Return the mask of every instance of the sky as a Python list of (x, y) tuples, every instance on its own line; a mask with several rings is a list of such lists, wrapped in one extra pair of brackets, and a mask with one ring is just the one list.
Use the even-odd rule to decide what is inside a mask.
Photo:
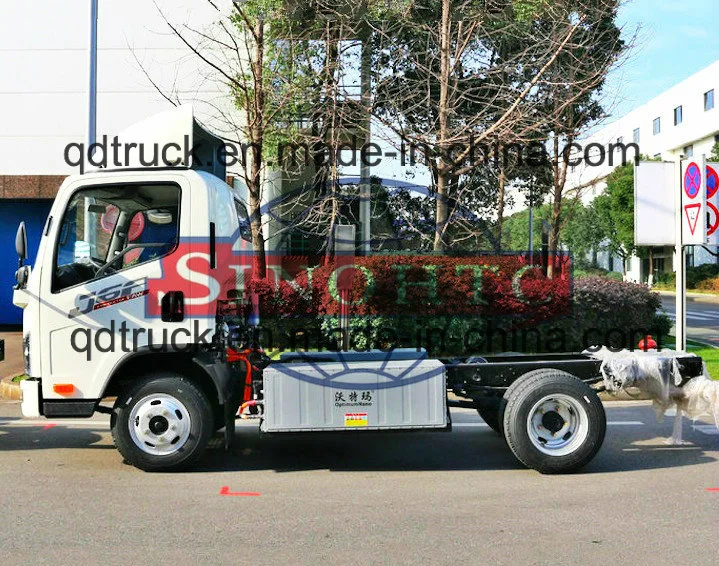
[(605, 105), (613, 120), (622, 116), (719, 59), (719, 32), (717, 28), (718, 0), (627, 0), (620, 10), (618, 23), (623, 29), (624, 39), (629, 40), (636, 34), (635, 44), (618, 67), (612, 71), (607, 81)]

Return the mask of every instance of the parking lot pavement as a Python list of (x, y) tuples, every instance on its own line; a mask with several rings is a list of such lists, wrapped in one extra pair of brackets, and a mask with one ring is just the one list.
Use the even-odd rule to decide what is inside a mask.
[(607, 403), (609, 425), (604, 448), (582, 474), (546, 477), (518, 465), (503, 442), (471, 410), (453, 410), (453, 433), (336, 434), (259, 437), (255, 423), (240, 423), (237, 446), (230, 455), (212, 448), (196, 471), (182, 474), (146, 474), (124, 464), (112, 444), (107, 415), (88, 421), (20, 420), (18, 403), (2, 402), (0, 406), (0, 560), (3, 564), (138, 563), (377, 564), (578, 564), (637, 563), (668, 564), (716, 564), (719, 556), (719, 493), (707, 489), (719, 486), (719, 433), (706, 423), (684, 422), (685, 446), (666, 445), (673, 419), (658, 424), (648, 403)]

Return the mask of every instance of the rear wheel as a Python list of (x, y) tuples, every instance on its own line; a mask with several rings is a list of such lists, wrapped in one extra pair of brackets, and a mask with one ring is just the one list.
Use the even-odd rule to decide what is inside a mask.
[(557, 371), (549, 368), (544, 368), (530, 371), (516, 379), (507, 389), (502, 397), (493, 399), (483, 398), (475, 399), (475, 405), (480, 416), (491, 429), (504, 437), (504, 427), (503, 429), (504, 414), (508, 399), (525, 381), (539, 375), (545, 375)]
[(503, 423), (505, 438), (514, 455), (526, 466), (544, 473), (554, 473), (571, 472), (587, 464), (597, 453), (603, 442), (606, 429), (606, 418), (603, 406), (595, 392), (586, 384), (570, 374), (557, 370), (541, 371), (525, 379), (507, 396), (503, 417)]
[(111, 427), (115, 445), (127, 462), (145, 471), (173, 471), (187, 468), (198, 459), (206, 447), (214, 428), (214, 415), (210, 404), (205, 395), (191, 382), (185, 378), (166, 374), (154, 374), (118, 398), (111, 419)]

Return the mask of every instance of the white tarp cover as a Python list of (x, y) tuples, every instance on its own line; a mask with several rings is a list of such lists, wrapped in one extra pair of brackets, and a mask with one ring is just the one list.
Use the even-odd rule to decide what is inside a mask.
[(719, 429), (719, 381), (711, 380), (704, 364), (704, 375), (693, 378), (683, 387), (679, 387), (681, 379), (677, 358), (693, 354), (671, 350), (653, 351), (632, 351), (628, 350), (614, 351), (604, 347), (597, 351), (584, 351), (597, 359), (602, 360), (601, 370), (606, 390), (613, 393), (636, 390), (651, 397), (659, 418), (671, 407), (676, 407), (677, 414), (672, 441), (681, 444), (681, 418), (683, 414), (693, 419), (710, 416), (714, 419), (715, 424)]

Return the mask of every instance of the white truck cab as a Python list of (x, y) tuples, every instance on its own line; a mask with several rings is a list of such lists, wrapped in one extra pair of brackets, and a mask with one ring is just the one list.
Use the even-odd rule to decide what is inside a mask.
[[(236, 290), (250, 264), (246, 205), (216, 173), (225, 171), (215, 161), (202, 164), (179, 163), (176, 167), (104, 170), (68, 177), (61, 186), (45, 225), (34, 266), (22, 266), (26, 253), (25, 226), (21, 224), (16, 241), (20, 262), (13, 302), (24, 309), (23, 328), (25, 367), (29, 379), (24, 383), (22, 408), (24, 416), (89, 417), (97, 411), (110, 412), (99, 403), (103, 398), (117, 397), (112, 427), (116, 443), (127, 460), (147, 469), (180, 467), (192, 461), (211, 433), (223, 424), (223, 409), (232, 395), (232, 369), (224, 358), (224, 348), (218, 345), (218, 304), (238, 302)], [(168, 130), (207, 140), (220, 141), (201, 130), (185, 107), (151, 120), (150, 126), (162, 125), (159, 138), (166, 141)], [(134, 127), (135, 143), (148, 143), (148, 128)]]

